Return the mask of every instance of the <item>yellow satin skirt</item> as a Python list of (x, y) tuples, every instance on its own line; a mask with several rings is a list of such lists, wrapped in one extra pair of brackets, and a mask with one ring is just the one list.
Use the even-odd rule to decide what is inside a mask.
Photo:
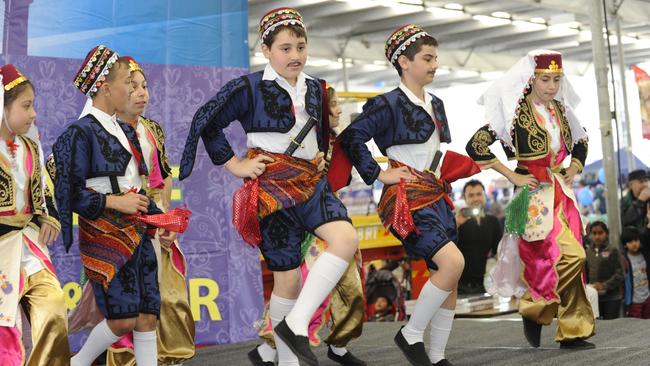
[(528, 291), (519, 302), (519, 313), (523, 316), (540, 324), (549, 325), (557, 315), (558, 326), (555, 338), (556, 342), (590, 338), (595, 334), (595, 323), (592, 308), (586, 296), (583, 280), (583, 271), (586, 259), (585, 251), (570, 229), (564, 213), (560, 212), (559, 222), (562, 227), (556, 239), (560, 249), (560, 256), (555, 266), (558, 276), (558, 282), (556, 291), (561, 300), (548, 302), (543, 299), (534, 300)]
[(66, 307), (64, 301), (64, 295), (59, 281), (49, 270), (43, 269), (27, 278), (21, 300), (22, 307), (30, 323), (32, 340), (32, 346), (26, 366), (61, 366), (70, 365), (70, 352), (68, 340), (68, 327)]
[(364, 318), (364, 309), (363, 288), (358, 268), (356, 262), (352, 261), (343, 276), (330, 294), (329, 308), (331, 315), (330, 335), (326, 338), (325, 343), (338, 347), (345, 347), (350, 341), (359, 337), (362, 333)]

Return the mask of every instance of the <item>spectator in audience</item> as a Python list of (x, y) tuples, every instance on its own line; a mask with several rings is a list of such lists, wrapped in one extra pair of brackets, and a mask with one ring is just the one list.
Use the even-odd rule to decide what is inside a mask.
[[(398, 320), (403, 320), (405, 315), (404, 312), (404, 295), (397, 279), (392, 272), (399, 266), (398, 260), (387, 260), (381, 269), (377, 270), (372, 276), (368, 276), (366, 283), (366, 300), (369, 305), (373, 305), (378, 297), (384, 297), (389, 299), (390, 303), (394, 305), (395, 312), (398, 316)], [(368, 306), (368, 315), (372, 316), (372, 306)]]
[(382, 322), (395, 321), (394, 316), (392, 313), (392, 307), (391, 303), (389, 299), (383, 296), (376, 297), (374, 304), (374, 312), (369, 319), (369, 321)]
[(458, 238), (457, 245), (465, 259), (465, 266), (459, 282), (458, 294), (481, 294), (486, 291), (483, 284), (488, 256), (496, 254), (498, 244), (503, 234), (501, 225), (496, 217), (485, 212), (486, 195), (484, 185), (479, 180), (470, 180), (464, 185), (462, 193), (468, 207), (456, 211), (456, 223), (458, 227)]
[[(643, 243), (641, 242), (642, 236), (638, 229), (634, 227), (625, 227), (621, 235), (621, 241), (625, 248), (625, 261), (626, 267), (625, 290), (625, 304), (627, 309), (626, 314), (629, 317), (633, 317), (645, 319), (650, 319), (650, 286), (647, 274), (647, 264), (650, 263), (650, 247), (647, 238), (647, 230), (644, 234)], [(650, 210), (648, 210), (648, 216), (650, 216)]]
[(588, 221), (585, 227), (585, 233), (583, 236), (583, 246), (586, 252), (590, 247), (594, 246), (592, 245), (591, 232), (591, 227), (592, 223)]
[(400, 285), (401, 290), (404, 296), (405, 300), (411, 299), (411, 293), (412, 289), (411, 280), (411, 266), (409, 258), (403, 258), (399, 263), (398, 267), (392, 271), (393, 274)]
[(621, 221), (623, 227), (634, 226), (641, 230), (645, 229), (648, 224), (648, 219), (646, 214), (648, 202), (650, 199), (650, 189), (648, 185), (648, 173), (644, 170), (640, 169), (631, 172), (628, 176), (628, 192), (623, 198), (621, 202)]
[(614, 245), (610, 245), (609, 236), (609, 231), (607, 225), (601, 221), (596, 221), (591, 224), (591, 229), (590, 233), (592, 245), (587, 251), (587, 274), (588, 282), (598, 291), (599, 299), (599, 308), (602, 319), (614, 319), (620, 316), (623, 285), (624, 283), (624, 275), (621, 255), (619, 249)]

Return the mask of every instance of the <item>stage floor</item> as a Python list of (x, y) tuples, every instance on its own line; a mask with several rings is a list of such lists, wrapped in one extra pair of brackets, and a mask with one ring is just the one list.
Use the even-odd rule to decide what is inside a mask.
[[(530, 348), (524, 338), (521, 320), (515, 314), (498, 318), (478, 319), (456, 319), (454, 325), (446, 353), (447, 358), (456, 365), (514, 365), (518, 366), (539, 365), (551, 365), (555, 366), (576, 365), (650, 365), (650, 320), (643, 320), (626, 318), (604, 321), (597, 321), (597, 334), (590, 339), (598, 346), (595, 350), (579, 351), (560, 350), (558, 344), (553, 341), (556, 323), (543, 329), (541, 347), (537, 349)], [(368, 365), (408, 365), (393, 342), (393, 337), (403, 323), (365, 323), (362, 337), (350, 343), (349, 350), (366, 361)], [(245, 354), (256, 345), (259, 341), (252, 341), (238, 344), (214, 346), (200, 349), (194, 359), (184, 365), (216, 365), (239, 366), (251, 365)], [(315, 352), (322, 366), (338, 365), (327, 358), (325, 346), (321, 345)]]

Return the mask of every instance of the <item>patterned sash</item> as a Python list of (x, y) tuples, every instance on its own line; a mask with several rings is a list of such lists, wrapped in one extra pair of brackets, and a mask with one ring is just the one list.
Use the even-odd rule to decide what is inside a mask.
[(313, 196), (316, 187), (321, 178), (322, 174), (318, 172), (318, 167), (315, 160), (309, 161), (284, 154), (267, 152), (258, 148), (248, 150), (247, 156), (249, 159), (261, 154), (271, 157), (274, 161), (266, 164), (266, 168), (263, 175), (254, 180), (246, 179), (244, 184), (235, 194), (233, 198), (233, 223), (244, 240), (252, 246), (257, 246), (261, 241), (261, 234), (258, 221), (277, 211), (289, 208), (304, 202)]
[(419, 171), (398, 161), (393, 160), (389, 160), (390, 168), (397, 168), (406, 166), (411, 174), (418, 178), (412, 182), (405, 182), (403, 179), (399, 184), (388, 185), (384, 187), (378, 208), (379, 215), (385, 227), (388, 228), (392, 227), (404, 240), (412, 231), (419, 232), (414, 224), (411, 212), (426, 207), (436, 202), (441, 199), (445, 199), (449, 203), (450, 199), (447, 195), (450, 191), (450, 185), (437, 178), (433, 173)]
[(105, 209), (103, 214), (95, 220), (88, 220), (79, 215), (79, 230), (80, 252), (82, 261), (87, 277), (92, 280), (100, 283), (106, 288), (115, 275), (120, 269), (131, 257), (136, 248), (141, 242), (147, 228), (136, 216), (123, 214), (111, 209)]

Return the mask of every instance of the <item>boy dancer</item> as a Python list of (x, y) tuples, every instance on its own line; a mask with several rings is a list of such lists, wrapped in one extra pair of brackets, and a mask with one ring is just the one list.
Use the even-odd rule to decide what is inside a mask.
[[(453, 242), (457, 236), (455, 222), (448, 193), (451, 179), (448, 168), (453, 166), (462, 177), (478, 173), (478, 167), (469, 159), (453, 152), (446, 153), (441, 176), (436, 172), (440, 156), (439, 149), (442, 142), (450, 142), (450, 133), (442, 101), (423, 89), (432, 82), (437, 68), (437, 40), (417, 25), (410, 24), (398, 29), (387, 39), (386, 56), (396, 69), (401, 79), (400, 86), (392, 91), (369, 100), (356, 120), (342, 132), (339, 141), (345, 155), (334, 153), (332, 164), (336, 167), (346, 154), (368, 185), (378, 179), (385, 184), (378, 210), (384, 224), (400, 239), (407, 253), (411, 256), (425, 259), (432, 273), (421, 292), (410, 320), (395, 336), (395, 342), (412, 365), (451, 365), (443, 356), (454, 317), (457, 283), (464, 266), (464, 258)], [(384, 171), (373, 158), (365, 143), (372, 138), (388, 157), (390, 168)], [(428, 323), (431, 323), (430, 351), (428, 356), (423, 343), (423, 334)]]
[[(157, 345), (159, 363), (166, 365), (177, 365), (193, 357), (195, 352), (194, 340), (195, 334), (194, 320), (190, 310), (186, 280), (186, 263), (178, 242), (167, 242), (160, 240), (157, 236), (151, 239), (158, 262), (158, 276), (161, 301), (160, 314), (157, 330), (158, 338)], [(165, 134), (161, 125), (154, 121), (143, 116), (149, 101), (149, 93), (148, 82), (142, 69), (132, 57), (124, 56), (128, 61), (134, 90), (130, 97), (128, 108), (117, 115), (119, 120), (129, 124), (136, 132), (148, 173), (145, 186), (147, 195), (158, 207), (168, 213), (170, 207), (172, 184), (172, 175), (165, 143)], [(107, 355), (107, 365), (135, 365), (132, 334), (130, 333), (111, 346)]]
[[(360, 250), (330, 295), (314, 314), (310, 322), (308, 336), (313, 347), (320, 345), (319, 333), (328, 311), (331, 318), (330, 323), (330, 333), (325, 342), (328, 346), (328, 358), (342, 365), (349, 366), (366, 366), (365, 362), (356, 357), (346, 348), (350, 341), (359, 337), (362, 333), (365, 311), (363, 286), (359, 271), (361, 264), (361, 255)], [(258, 332), (264, 342), (249, 352), (248, 357), (254, 366), (273, 366), (277, 355), (269, 313), (265, 310), (262, 329)], [(327, 172), (330, 166), (332, 145), (338, 133), (336, 130), (342, 111), (336, 91), (329, 85), (326, 90), (327, 97), (330, 132), (330, 152), (325, 158), (326, 162), (324, 172)], [(320, 253), (322, 253), (326, 244), (311, 234), (302, 245), (302, 250), (304, 254), (301, 270), (304, 278)]]
[[(323, 83), (302, 73), (307, 57), (307, 39), (302, 17), (295, 9), (281, 8), (268, 12), (260, 22), (261, 49), (270, 62), (264, 71), (242, 76), (226, 84), (217, 95), (198, 110), (193, 119), (180, 167), (180, 180), (191, 174), (198, 142), (201, 137), (213, 164), (225, 166), (230, 173), (245, 180), (244, 186), (236, 193), (233, 204), (233, 222), (246, 242), (259, 246), (270, 270), (274, 271), (274, 287), (270, 302), (270, 311), (276, 337), (280, 365), (319, 364), (310, 349), (307, 328), (311, 316), (340, 279), (357, 250), (358, 240), (342, 203), (335, 197), (322, 173), (329, 135), (323, 101), (325, 97)], [(301, 262), (300, 247), (307, 230), (328, 243), (328, 249), (316, 260), (301, 292), (299, 266)], [(248, 155), (242, 159), (235, 155), (226, 138), (223, 130), (234, 120), (240, 121), (247, 134)]]
[[(106, 319), (93, 328), (82, 349), (71, 359), (71, 365), (88, 365), (124, 334), (133, 331), (135, 354), (138, 365), (153, 366), (157, 365), (156, 326), (160, 305), (155, 254), (150, 240), (145, 233), (146, 227), (133, 217), (137, 214), (161, 212), (142, 192), (142, 176), (148, 173), (135, 132), (130, 126), (116, 120), (115, 111), (126, 109), (130, 95), (133, 91), (128, 62), (107, 47), (100, 45), (90, 51), (75, 78), (75, 86), (93, 101), (88, 114), (70, 125), (59, 137), (52, 148), (56, 165), (55, 196), (60, 211), (64, 244), (68, 250), (72, 243), (72, 212), (79, 213), (79, 244), (84, 270), (92, 285), (97, 305)], [(160, 236), (172, 241), (175, 233), (163, 232)]]

